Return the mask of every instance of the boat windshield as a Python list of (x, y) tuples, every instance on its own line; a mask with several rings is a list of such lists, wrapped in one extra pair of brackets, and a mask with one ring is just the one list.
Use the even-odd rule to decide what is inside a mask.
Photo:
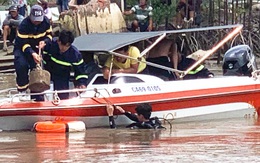
[[(110, 84), (116, 84), (131, 83), (142, 83), (145, 82), (141, 79), (137, 77), (133, 76), (112, 76), (110, 82)], [(98, 76), (93, 83), (93, 85), (102, 84), (106, 84), (109, 82), (102, 76)]]

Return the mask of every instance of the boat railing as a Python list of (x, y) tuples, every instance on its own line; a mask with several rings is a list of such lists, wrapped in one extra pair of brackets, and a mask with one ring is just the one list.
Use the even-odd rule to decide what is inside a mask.
[(252, 78), (254, 78), (256, 80), (260, 80), (260, 70), (256, 70), (252, 72)]
[[(20, 93), (12, 94), (10, 93), (9, 97), (7, 100), (11, 102), (15, 102), (17, 101), (16, 99), (23, 96), (27, 96), (29, 98), (22, 98), (24, 99), (19, 101), (32, 101), (34, 100), (30, 98), (30, 96), (35, 95), (44, 95), (45, 102), (46, 101), (51, 101), (55, 104), (58, 104), (60, 101), (58, 94), (63, 93), (70, 93), (70, 97), (73, 98), (73, 97), (80, 98), (97, 98), (102, 97), (100, 98), (109, 97), (110, 95), (109, 91), (105, 88), (95, 88), (91, 89), (79, 89), (61, 90), (49, 90), (39, 93), (34, 93), (18, 94)], [(4, 90), (1, 91), (2, 92), (4, 92)], [(5, 90), (6, 91), (8, 91), (9, 90)]]
[(6, 97), (11, 97), (12, 95), (17, 93), (17, 88), (10, 88), (6, 89), (0, 90), (0, 95), (1, 97), (6, 96), (4, 97), (8, 96)]

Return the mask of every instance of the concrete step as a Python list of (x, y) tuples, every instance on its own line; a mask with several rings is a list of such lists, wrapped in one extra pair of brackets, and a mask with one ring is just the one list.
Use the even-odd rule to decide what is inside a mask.
[(0, 51), (0, 62), (9, 61), (14, 59), (13, 52), (13, 46), (8, 46), (8, 50), (7, 51), (3, 51), (1, 47)]
[(14, 57), (12, 53), (13, 51), (13, 46), (9, 46), (8, 49), (8, 51), (7, 52), (2, 50), (2, 49), (1, 47), (0, 54), (0, 73), (11, 73), (15, 72), (14, 67)]

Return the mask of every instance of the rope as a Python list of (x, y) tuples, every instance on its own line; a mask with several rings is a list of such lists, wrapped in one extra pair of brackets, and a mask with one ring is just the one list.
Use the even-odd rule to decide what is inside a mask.
[(169, 71), (176, 72), (181, 74), (185, 71), (182, 71), (168, 67), (157, 64), (151, 62), (145, 61), (143, 61), (139, 58), (134, 58), (129, 56), (123, 55), (122, 54), (110, 51), (109, 53), (111, 53), (113, 55), (125, 58), (131, 59), (136, 61), (140, 63), (140, 62), (145, 63), (148, 65), (159, 68)]

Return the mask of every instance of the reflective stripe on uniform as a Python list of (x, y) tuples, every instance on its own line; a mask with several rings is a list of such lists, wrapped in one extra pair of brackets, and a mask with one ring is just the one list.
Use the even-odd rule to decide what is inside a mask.
[[(49, 55), (48, 52), (45, 51), (41, 52), (45, 55)], [(44, 59), (42, 60), (43, 64), (47, 64), (47, 63)]]
[(83, 78), (89, 79), (88, 78), (88, 76), (86, 75), (78, 75), (75, 79), (77, 80)]
[(47, 30), (45, 31), (48, 33), (52, 33), (52, 27), (50, 26), (51, 27)]
[(71, 64), (67, 62), (61, 61), (53, 57), (51, 57), (51, 60), (56, 63), (64, 66), (73, 66)]
[(30, 47), (30, 45), (29, 44), (25, 44), (24, 46), (23, 44), (22, 51), (24, 52), (26, 48)]
[(83, 63), (85, 61), (83, 59), (81, 60), (77, 63), (71, 63), (76, 66), (77, 66)]
[(20, 86), (16, 85), (18, 89), (27, 89), (29, 85), (29, 83), (23, 86)]
[(47, 35), (48, 38), (52, 40), (52, 36), (51, 35)]
[(36, 35), (30, 34), (20, 34), (18, 30), (17, 32), (17, 36), (24, 39), (30, 38), (37, 39), (45, 36), (46, 34), (46, 32), (41, 33)]
[(189, 71), (188, 74), (193, 75), (197, 73), (203, 69), (204, 67), (204, 65), (200, 65), (198, 68), (193, 71)]
[(51, 57), (51, 60), (58, 64), (65, 66), (70, 66), (74, 65), (77, 66), (83, 63), (85, 61), (83, 59), (76, 63), (72, 63), (72, 64), (68, 62), (61, 61), (53, 57)]

